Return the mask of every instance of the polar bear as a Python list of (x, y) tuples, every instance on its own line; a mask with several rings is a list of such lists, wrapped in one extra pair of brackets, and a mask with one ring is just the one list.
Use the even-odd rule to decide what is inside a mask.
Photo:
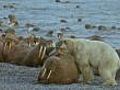
[(64, 47), (64, 50), (68, 50), (70, 53), (75, 59), (76, 64), (79, 70), (80, 70), (83, 77), (83, 80), (87, 83), (91, 81), (94, 77), (93, 73), (93, 69), (98, 69), (100, 76), (103, 78), (104, 82), (103, 84), (106, 85), (117, 85), (117, 83), (115, 79), (116, 73), (117, 71), (120, 67), (120, 63), (119, 58), (115, 50), (109, 45), (103, 42), (99, 41), (92, 41), (84, 39), (70, 39), (67, 38), (63, 39), (59, 42), (62, 42), (61, 46), (60, 44), (57, 46)]

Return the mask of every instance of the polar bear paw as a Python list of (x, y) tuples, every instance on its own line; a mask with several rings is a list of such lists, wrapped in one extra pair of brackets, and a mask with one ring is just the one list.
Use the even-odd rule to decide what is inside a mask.
[(117, 84), (118, 83), (114, 80), (107, 80), (107, 81), (103, 83), (103, 85), (116, 86)]

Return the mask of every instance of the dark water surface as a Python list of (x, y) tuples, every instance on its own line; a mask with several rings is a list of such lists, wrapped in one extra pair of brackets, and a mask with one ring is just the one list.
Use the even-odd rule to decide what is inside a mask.
[[(120, 27), (120, 0), (60, 0), (64, 2), (67, 1), (69, 1), (69, 3), (56, 3), (55, 0), (0, 0), (0, 18), (5, 17), (6, 17), (10, 14), (15, 14), (18, 18), (20, 22), (20, 27), (17, 33), (21, 35), (25, 35), (23, 25), (24, 27), (25, 23), (33, 23), (39, 26), (40, 30), (40, 31), (36, 33), (36, 35), (43, 36), (45, 36), (47, 32), (47, 31), (52, 30), (55, 32), (53, 37), (51, 38), (55, 38), (56, 36), (56, 32), (60, 30), (60, 28), (67, 27), (71, 28), (64, 32), (66, 36), (74, 35), (77, 37), (85, 38), (85, 37), (93, 35), (99, 35), (105, 38), (105, 40), (113, 46), (116, 47), (120, 47), (120, 29), (114, 30), (109, 29), (108, 31), (98, 31), (97, 29), (91, 30), (86, 30), (84, 27), (85, 24), (89, 24), (89, 23), (97, 26), (100, 25), (104, 25), (108, 27), (115, 26), (118, 28)], [(4, 9), (3, 6), (4, 4), (15, 3), (16, 8), (14, 9)], [(64, 19), (68, 22), (66, 23), (61, 23), (60, 21), (61, 19)], [(79, 17), (80, 18), (83, 20), (80, 22), (78, 22)], [(78, 6), (78, 8), (75, 7)]]

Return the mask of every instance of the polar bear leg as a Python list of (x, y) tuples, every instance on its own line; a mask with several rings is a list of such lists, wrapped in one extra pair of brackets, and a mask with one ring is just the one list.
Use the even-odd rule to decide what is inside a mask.
[(86, 83), (91, 83), (91, 82), (94, 78), (93, 72), (90, 66), (88, 65), (84, 65), (80, 67), (82, 75), (83, 75), (83, 81)]
[(106, 81), (102, 84), (105, 85), (113, 85), (111, 86), (117, 85), (117, 82), (115, 81), (116, 71), (111, 71), (113, 70), (103, 68), (99, 68), (99, 70), (100, 76)]

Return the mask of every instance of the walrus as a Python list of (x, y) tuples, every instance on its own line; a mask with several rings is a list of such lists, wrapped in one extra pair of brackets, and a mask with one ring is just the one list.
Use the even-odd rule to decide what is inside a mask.
[(28, 47), (26, 43), (21, 41), (22, 40), (18, 40), (20, 39), (14, 34), (10, 33), (6, 33), (1, 37), (2, 40), (1, 41), (0, 48), (1, 46), (0, 53), (2, 54), (0, 54), (2, 59), (1, 60), (3, 61), (1, 62), (6, 62), (16, 64), (23, 64), (21, 62), (29, 51), (31, 50), (31, 47)]
[(38, 42), (40, 43), (34, 47), (26, 56), (23, 60), (22, 63), (23, 63), (27, 66), (32, 66), (36, 67), (41, 66), (43, 65), (44, 61), (49, 55), (50, 52), (52, 51), (54, 47), (48, 45), (48, 43), (43, 41), (44, 42), (40, 41), (42, 42)]
[(2, 45), (3, 43), (2, 50), (2, 56), (4, 60), (4, 62), (9, 62), (9, 59), (7, 58), (8, 54), (10, 54), (12, 49), (17, 45), (19, 44), (19, 40), (17, 36), (15, 34), (9, 33), (5, 33), (2, 37)]
[(18, 40), (16, 35), (9, 33), (4, 33), (6, 34), (2, 34), (0, 37), (0, 48), (1, 46), (0, 51), (0, 57), (1, 55), (0, 60), (1, 58), (3, 62), (7, 62), (9, 60), (6, 59), (7, 55), (14, 45), (18, 44), (19, 40)]
[(51, 83), (60, 84), (69, 84), (79, 82), (78, 79), (79, 81), (79, 76), (78, 69), (76, 67), (75, 63), (73, 59), (74, 58), (69, 55), (62, 55), (60, 56), (52, 56), (48, 58), (47, 59), (44, 64), (41, 71), (40, 72), (38, 76), (38, 82), (45, 84)]
[(7, 57), (7, 60), (10, 60), (8, 62), (13, 64), (22, 65), (24, 66), (26, 64), (22, 63), (22, 61), (30, 51), (32, 48), (33, 47), (29, 47), (23, 44), (19, 44), (17, 45), (16, 45), (13, 47), (12, 48), (7, 55), (6, 59)]

